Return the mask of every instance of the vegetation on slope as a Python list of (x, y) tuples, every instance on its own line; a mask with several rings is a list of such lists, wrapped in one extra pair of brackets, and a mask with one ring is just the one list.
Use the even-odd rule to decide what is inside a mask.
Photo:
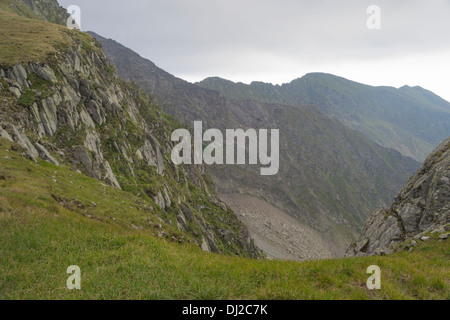
[[(50, 54), (57, 52), (57, 44), (67, 44), (67, 40), (64, 36), (63, 30), (69, 30), (63, 27), (59, 27), (47, 23), (29, 19), (25, 19), (15, 14), (0, 10), (0, 30), (1, 34), (0, 41), (0, 65), (14, 65), (21, 63), (40, 61), (44, 59)], [(10, 26), (15, 26), (12, 31)]]
[[(403, 252), (390, 256), (314, 261), (304, 263), (254, 260), (202, 252), (199, 248), (189, 243), (189, 236), (159, 221), (159, 213), (143, 206), (140, 200), (128, 193), (104, 185), (100, 182), (77, 173), (63, 166), (59, 167), (42, 161), (35, 163), (20, 156), (20, 147), (0, 139), (0, 299), (450, 299), (450, 242), (433, 239), (423, 243), (413, 253)], [(366, 268), (371, 265), (378, 265), (382, 271), (382, 290), (370, 291), (366, 288)], [(79, 265), (82, 273), (82, 290), (68, 291), (66, 268), (71, 265)], [(163, 230), (170, 236), (158, 237)]]
[(67, 19), (69, 15), (65, 9), (59, 5), (57, 0), (37, 0), (39, 1), (31, 0), (0, 0), (0, 10), (10, 12), (27, 18), (50, 22), (55, 24), (66, 25)]
[[(65, 165), (131, 193), (143, 203), (157, 209), (165, 222), (190, 233), (198, 245), (212, 251), (232, 254), (259, 255), (246, 230), (230, 209), (217, 199), (208, 180), (201, 167), (174, 166), (170, 159), (170, 154), (173, 144), (170, 140), (171, 133), (178, 125), (173, 119), (163, 114), (150, 96), (120, 79), (106, 58), (97, 42), (88, 34), (60, 26), (9, 14), (0, 10), (0, 14), (6, 17), (2, 22), (2, 30), (7, 34), (16, 36), (17, 44), (26, 44), (30, 51), (19, 50), (13, 44), (11, 54), (7, 43), (0, 47), (0, 58), (4, 61), (0, 68), (0, 133), (6, 131), (15, 141), (26, 145), (32, 157), (52, 158)], [(41, 37), (48, 37), (48, 46), (42, 46)], [(29, 30), (38, 30), (38, 36), (28, 35)], [(47, 35), (47, 27), (55, 33)], [(23, 23), (27, 28), (16, 28)]]

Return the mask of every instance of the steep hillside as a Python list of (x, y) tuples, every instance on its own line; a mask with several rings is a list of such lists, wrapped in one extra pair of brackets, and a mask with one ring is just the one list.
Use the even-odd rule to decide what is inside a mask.
[[(159, 220), (155, 213), (146, 208), (146, 201), (73, 171), (70, 167), (54, 165), (41, 160), (36, 163), (22, 157), (21, 147), (0, 138), (0, 300), (17, 299), (143, 299), (339, 299), (450, 299), (450, 240), (443, 242), (433, 236), (429, 241), (422, 243), (411, 253), (406, 251), (389, 256), (313, 261), (303, 263), (247, 259), (203, 252), (189, 241), (192, 237)], [(378, 265), (382, 271), (382, 290), (369, 291), (366, 287), (367, 268), (371, 265)], [(67, 267), (75, 264), (81, 268), (81, 290), (66, 290)]]
[(66, 10), (58, 4), (57, 0), (0, 0), (0, 9), (6, 11), (13, 13), (18, 14), (24, 17), (46, 21), (53, 23), (62, 25), (66, 25), (68, 14)]
[(348, 250), (347, 255), (387, 254), (404, 249), (412, 250), (417, 245), (417, 241), (427, 241), (433, 235), (439, 236), (443, 240), (447, 239), (450, 235), (450, 136), (429, 156), (420, 170), (408, 182), (396, 197), (395, 202), (390, 209), (376, 212), (367, 222), (360, 239)]
[[(64, 165), (133, 195), (136, 202), (146, 208), (148, 216), (160, 217), (167, 224), (190, 236), (203, 250), (258, 257), (260, 253), (254, 246), (245, 227), (239, 222), (230, 209), (217, 199), (203, 167), (174, 166), (170, 158), (173, 145), (170, 139), (171, 132), (179, 125), (161, 111), (147, 94), (121, 80), (109, 63), (97, 42), (88, 34), (70, 30), (65, 27), (29, 19), (0, 10), (0, 23), (2, 31), (12, 38), (0, 45), (0, 137), (18, 143), (24, 150), (23, 155), (35, 162), (40, 158), (57, 165)], [(142, 216), (132, 221), (136, 229), (148, 224)], [(77, 200), (68, 195), (59, 201), (72, 203)]]
[[(222, 107), (227, 101), (215, 91), (204, 89), (176, 77), (161, 69), (149, 60), (143, 58), (136, 53), (113, 40), (104, 38), (93, 32), (87, 32), (100, 42), (105, 53), (115, 67), (120, 77), (128, 81), (137, 83), (145, 91), (151, 94), (165, 112), (173, 116), (179, 121), (184, 122), (183, 124), (193, 126), (192, 121), (202, 119), (208, 127), (225, 123), (227, 119), (226, 110)], [(223, 117), (225, 121), (220, 121)]]
[[(356, 132), (348, 129), (339, 122), (326, 116), (314, 106), (289, 106), (248, 101), (227, 100), (217, 92), (201, 88), (177, 78), (160, 69), (156, 65), (114, 41), (92, 34), (100, 41), (105, 52), (124, 79), (137, 82), (144, 89), (152, 94), (164, 110), (182, 121), (188, 126), (192, 126), (194, 120), (202, 120), (205, 128), (251, 128), (280, 129), (280, 173), (273, 177), (261, 177), (256, 166), (217, 166), (210, 169), (220, 193), (248, 195), (265, 201), (297, 219), (305, 231), (312, 227), (315, 232), (313, 237), (318, 248), (310, 248), (289, 258), (298, 260), (299, 256), (316, 257), (318, 252), (329, 251), (325, 256), (343, 255), (345, 249), (370, 213), (391, 203), (394, 195), (419, 166), (413, 159), (403, 157), (396, 151), (383, 148)], [(268, 227), (261, 233), (266, 233), (268, 239), (284, 233), (293, 234), (284, 228), (275, 230)], [(307, 243), (300, 237), (285, 239), (297, 244), (303, 241), (303, 247), (308, 248)], [(253, 212), (259, 212), (257, 207)]]
[(397, 150), (403, 154), (422, 162), (430, 152), (444, 139), (450, 134), (450, 103), (442, 99), (431, 92), (419, 87), (412, 88), (407, 86), (397, 89), (390, 87), (373, 87), (361, 84), (339, 77), (328, 74), (314, 73), (280, 86), (258, 82), (248, 85), (217, 78), (208, 78), (197, 84), (205, 88), (218, 91), (227, 98), (243, 100), (253, 100), (269, 103), (279, 103), (297, 105), (313, 104), (317, 106), (325, 113), (339, 120), (347, 126), (364, 134), (371, 139), (383, 146)]

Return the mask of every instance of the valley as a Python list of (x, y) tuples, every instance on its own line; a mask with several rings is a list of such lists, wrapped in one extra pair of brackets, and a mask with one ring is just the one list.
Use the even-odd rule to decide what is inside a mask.
[[(300, 300), (304, 299), (337, 300), (450, 299), (450, 103), (420, 87), (372, 87), (326, 73), (312, 73), (282, 86), (256, 82), (247, 85), (213, 77), (194, 84), (174, 76), (120, 43), (97, 34), (66, 28), (67, 12), (56, 0), (0, 0), (0, 300), (230, 300)], [(369, 266), (376, 266), (382, 273), (382, 285), (375, 291), (367, 285)], [(81, 270), (82, 286), (69, 288), (67, 270)], [(188, 309), (187, 312), (216, 313), (211, 309)]]
[(384, 148), (360, 133), (348, 128), (339, 121), (324, 114), (316, 105), (286, 105), (247, 100), (228, 99), (217, 91), (206, 89), (177, 78), (158, 67), (152, 62), (113, 40), (90, 32), (102, 45), (104, 51), (116, 68), (119, 75), (129, 81), (135, 82), (154, 97), (163, 110), (188, 126), (201, 118), (204, 129), (211, 128), (222, 130), (230, 128), (240, 128), (244, 130), (251, 128), (280, 129), (280, 172), (274, 177), (262, 177), (253, 166), (210, 166), (206, 168), (212, 176), (218, 192), (222, 194), (240, 194), (255, 197), (286, 213), (303, 224), (322, 234), (334, 256), (343, 256), (346, 248), (362, 228), (364, 222), (373, 211), (387, 206), (392, 200), (396, 192), (419, 167), (419, 163), (391, 149)]

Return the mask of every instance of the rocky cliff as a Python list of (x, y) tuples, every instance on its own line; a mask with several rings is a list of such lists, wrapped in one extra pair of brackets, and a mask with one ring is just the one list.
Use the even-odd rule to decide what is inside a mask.
[(390, 209), (378, 211), (369, 219), (363, 231), (361, 238), (347, 250), (347, 256), (360, 255), (387, 254), (407, 248), (411, 250), (419, 240), (426, 241), (431, 235), (436, 234), (442, 239), (448, 239), (450, 228), (450, 138), (448, 138), (427, 158), (423, 166), (409, 181), (396, 197), (395, 202)]
[[(217, 198), (202, 167), (174, 166), (170, 159), (170, 154), (173, 144), (170, 140), (171, 133), (179, 124), (160, 111), (150, 96), (120, 79), (95, 40), (89, 35), (62, 27), (24, 18), (0, 11), (2, 26), (7, 34), (14, 30), (17, 39), (32, 49), (43, 45), (48, 54), (37, 57), (30, 51), (15, 49), (14, 43), (2, 44), (3, 52), (0, 59), (0, 137), (18, 143), (25, 151), (24, 156), (32, 161), (41, 158), (57, 165), (65, 165), (140, 198), (148, 204), (149, 212), (159, 216), (169, 224), (181, 230), (204, 250), (257, 257), (259, 253), (245, 228), (234, 215), (232, 211)], [(16, 50), (12, 55), (22, 63), (8, 63), (9, 50)], [(39, 30), (52, 29), (41, 42)], [(27, 27), (37, 31), (37, 36), (29, 36)], [(25, 28), (15, 28), (19, 24), (24, 24)]]

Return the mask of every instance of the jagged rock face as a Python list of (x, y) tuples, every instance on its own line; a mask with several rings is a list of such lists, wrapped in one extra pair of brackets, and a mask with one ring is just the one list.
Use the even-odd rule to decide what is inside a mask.
[(357, 255), (388, 254), (405, 247), (401, 245), (412, 238), (418, 238), (428, 233), (444, 233), (450, 230), (450, 138), (448, 138), (429, 156), (420, 170), (409, 181), (396, 197), (395, 202), (389, 210), (382, 210), (375, 213), (368, 221), (364, 229), (363, 234), (359, 241), (349, 248), (346, 255), (351, 256)]
[[(94, 39), (87, 35), (80, 41), (81, 32), (68, 32), (72, 45), (44, 61), (5, 67), (0, 67), (0, 137), (18, 143), (26, 152), (25, 157), (35, 161), (40, 158), (56, 165), (68, 165), (94, 178), (144, 198), (152, 204), (169, 224), (176, 225), (190, 235), (200, 248), (210, 251), (231, 253), (257, 257), (261, 254), (251, 240), (246, 229), (237, 219), (229, 208), (217, 205), (218, 201), (203, 177), (203, 169), (181, 166), (176, 168), (169, 159), (173, 144), (169, 138), (173, 128), (164, 120), (164, 116), (148, 95), (119, 79), (113, 68)], [(225, 222), (217, 224), (218, 216)]]

